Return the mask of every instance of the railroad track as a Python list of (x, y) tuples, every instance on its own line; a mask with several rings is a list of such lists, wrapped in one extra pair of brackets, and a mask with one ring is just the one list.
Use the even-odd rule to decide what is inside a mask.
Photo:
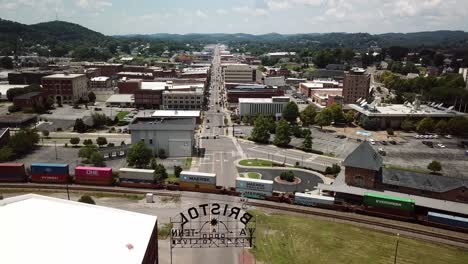
[[(252, 206), (263, 208), (297, 213), (317, 216), (331, 219), (335, 219), (378, 227), (403, 232), (420, 235), (426, 237), (428, 241), (431, 238), (435, 238), (449, 242), (455, 242), (460, 244), (459, 246), (466, 249), (468, 248), (468, 239), (463, 238), (446, 234), (439, 233), (383, 222), (377, 218), (374, 220), (351, 215), (345, 215), (334, 212), (336, 213), (328, 213), (323, 211), (313, 210), (307, 207), (301, 208), (293, 205), (283, 204), (271, 204), (252, 201), (249, 201), (245, 204)], [(147, 194), (145, 193), (151, 192), (161, 196), (186, 196), (179, 193), (163, 192), (159, 192), (154, 190), (134, 188), (124, 188), (89, 186), (69, 185), (69, 189), (73, 191), (103, 192), (116, 193)], [(66, 186), (58, 185), (36, 184), (0, 184), (0, 188), (9, 189), (34, 189), (39, 190), (43, 189), (48, 190), (66, 190)], [(444, 243), (447, 244), (454, 244), (452, 243)]]

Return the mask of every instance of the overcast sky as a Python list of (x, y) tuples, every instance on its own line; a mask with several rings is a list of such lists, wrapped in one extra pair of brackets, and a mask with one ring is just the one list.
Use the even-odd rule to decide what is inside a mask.
[(59, 20), (77, 23), (104, 34), (169, 33), (248, 33), (259, 34), (275, 32), (281, 33), (364, 32), (374, 33), (427, 31), (444, 29), (468, 31), (468, 0), (269, 0), (107, 0), (0, 0), (0, 18), (12, 20), (27, 24), (55, 20), (57, 14)]

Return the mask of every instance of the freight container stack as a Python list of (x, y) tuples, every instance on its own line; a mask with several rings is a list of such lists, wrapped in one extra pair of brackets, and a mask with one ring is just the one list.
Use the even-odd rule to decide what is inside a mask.
[(251, 179), (238, 177), (236, 180), (236, 191), (240, 193), (242, 197), (245, 197), (257, 199), (266, 199), (266, 197), (272, 196), (273, 186), (273, 181), (269, 180)]
[(113, 181), (112, 172), (112, 168), (104, 167), (86, 167), (80, 166), (75, 168), (75, 183), (79, 184), (102, 185), (112, 185)]
[(410, 216), (414, 213), (415, 207), (415, 201), (412, 199), (374, 193), (366, 193), (364, 196), (364, 205), (366, 206), (366, 210), (372, 212), (389, 215), (401, 216), (406, 217)]
[(189, 171), (182, 171), (180, 175), (180, 189), (190, 191), (216, 191), (216, 174), (210, 173), (197, 172)]
[(0, 182), (25, 182), (27, 179), (24, 164), (20, 163), (0, 163)]
[(31, 181), (37, 183), (65, 183), (69, 182), (69, 164), (63, 164), (41, 163), (32, 163), (31, 166)]
[(318, 195), (311, 194), (301, 193), (296, 192), (294, 198), (294, 203), (296, 204), (308, 206), (327, 205), (333, 205), (335, 200), (334, 197), (333, 197)]
[(151, 184), (155, 182), (155, 170), (141, 169), (125, 168), (121, 168), (119, 171), (119, 176), (120, 182), (134, 183), (138, 183)]
[(428, 222), (438, 224), (445, 226), (466, 229), (468, 230), (468, 218), (465, 218), (457, 216), (444, 214), (435, 212), (429, 211), (427, 217)]

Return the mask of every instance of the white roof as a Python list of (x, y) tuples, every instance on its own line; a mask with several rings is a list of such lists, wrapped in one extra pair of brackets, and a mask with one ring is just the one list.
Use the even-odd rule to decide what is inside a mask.
[(122, 172), (136, 172), (149, 173), (153, 173), (156, 171), (154, 170), (147, 169), (143, 169), (127, 168), (120, 168), (119, 171)]
[(270, 53), (267, 53), (268, 56), (295, 56), (296, 54), (296, 52), (274, 52)]
[(262, 104), (271, 103), (283, 103), (285, 104), (289, 102), (290, 101), (273, 102), (273, 99), (289, 99), (289, 97), (285, 96), (273, 96), (275, 97), (267, 98), (239, 98), (239, 103), (264, 103)]
[(8, 90), (15, 88), (24, 88), (30, 86), (28, 85), (16, 85), (4, 84), (0, 84), (0, 94), (1, 92), (2, 96), (6, 96)]
[(185, 110), (157, 110), (151, 115), (154, 117), (199, 117), (200, 115), (200, 111), (190, 110), (191, 111)]
[(306, 83), (301, 83), (300, 85), (310, 89), (317, 88), (315, 89), (319, 88), (323, 88), (323, 83), (313, 82), (304, 82)]
[(49, 75), (42, 78), (45, 79), (71, 79), (80, 77), (84, 77), (86, 75), (82, 74), (52, 74), (54, 75)]
[(133, 103), (135, 102), (134, 95), (132, 94), (112, 94), (106, 101), (106, 103)]
[(372, 111), (364, 108), (359, 105), (355, 104), (349, 104), (348, 106), (353, 109), (367, 116), (382, 117), (404, 117), (408, 116), (423, 117), (429, 116), (430, 117), (444, 117), (463, 116), (467, 114), (451, 110), (438, 109), (427, 105), (421, 105), (420, 110), (416, 110), (412, 107), (406, 106), (402, 104), (384, 104), (375, 106), (375, 112), (372, 107)]
[(18, 264), (41, 263), (53, 264), (114, 263), (125, 264), (142, 263), (149, 242), (154, 228), (157, 222), (157, 217), (115, 209), (31, 194), (0, 200), (0, 217), (1, 221), (0, 230), (1, 237), (0, 242), (0, 263), (13, 263)]
[(296, 192), (294, 195), (298, 197), (310, 198), (317, 199), (332, 201), (336, 200), (335, 199), (334, 197), (319, 195), (315, 194), (311, 194)]
[(172, 85), (165, 83), (167, 82), (141, 82), (141, 89), (144, 90), (164, 90), (166, 86), (170, 86)]
[(97, 77), (91, 78), (91, 81), (99, 81), (101, 82), (106, 81), (110, 79), (110, 77), (102, 76)]
[(199, 172), (191, 171), (182, 171), (181, 174), (182, 175), (200, 176), (211, 177), (216, 177), (216, 174), (212, 173)]

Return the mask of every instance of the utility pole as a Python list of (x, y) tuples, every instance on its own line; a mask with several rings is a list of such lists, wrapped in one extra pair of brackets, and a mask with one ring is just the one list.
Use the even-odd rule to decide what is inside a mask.
[(55, 141), (54, 140), (55, 150), (55, 157), (57, 161), (58, 159), (57, 146), (57, 142)]
[(394, 260), (394, 264), (398, 263), (397, 262), (398, 247), (399, 245), (399, 233), (397, 233), (397, 238), (395, 252)]

